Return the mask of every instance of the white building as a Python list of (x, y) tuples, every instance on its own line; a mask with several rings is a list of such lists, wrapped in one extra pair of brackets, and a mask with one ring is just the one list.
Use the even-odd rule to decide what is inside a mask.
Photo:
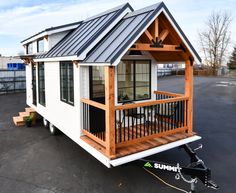
[(4, 56), (0, 56), (0, 69), (7, 69), (7, 64), (10, 63), (21, 63), (24, 62), (20, 59), (15, 57)]

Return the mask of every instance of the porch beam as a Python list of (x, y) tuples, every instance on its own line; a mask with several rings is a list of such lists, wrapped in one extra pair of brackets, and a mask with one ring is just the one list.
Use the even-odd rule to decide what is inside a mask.
[(154, 41), (153, 37), (149, 31), (147, 30), (146, 29), (144, 33), (151, 43), (155, 42)]
[(155, 39), (158, 38), (159, 34), (159, 21), (157, 17), (154, 22), (154, 33)]
[(137, 44), (133, 44), (135, 45), (128, 50), (135, 50), (150, 51), (168, 51), (181, 52), (184, 50), (179, 49), (179, 45), (162, 45), (162, 47), (153, 47), (152, 44), (136, 43)]
[(106, 111), (105, 115), (106, 125), (105, 137), (106, 145), (106, 152), (107, 154), (110, 158), (114, 156), (115, 154), (115, 109), (114, 90), (114, 71), (115, 71), (113, 66), (105, 66), (105, 99)]
[(164, 30), (160, 33), (159, 40), (161, 42), (163, 42), (168, 35), (169, 34), (169, 30), (166, 29)]
[(192, 130), (193, 122), (193, 61), (189, 59), (185, 61), (185, 96), (188, 97), (187, 116), (187, 121), (188, 133), (192, 133), (193, 129)]

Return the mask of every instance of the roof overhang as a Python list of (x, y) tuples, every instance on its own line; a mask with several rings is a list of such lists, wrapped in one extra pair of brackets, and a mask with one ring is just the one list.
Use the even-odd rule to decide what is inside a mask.
[(49, 28), (32, 36), (22, 41), (21, 42), (22, 45), (24, 45), (36, 40), (43, 37), (57, 33), (58, 33), (71, 30), (76, 28), (79, 24), (78, 23), (73, 25), (72, 25), (59, 28), (60, 27), (56, 27), (51, 29)]
[(78, 59), (77, 55), (75, 55), (73, 56), (58, 57), (48, 58), (37, 58), (33, 60), (36, 62), (51, 62), (66, 61), (78, 61)]
[(25, 64), (29, 64), (30, 62), (34, 62), (35, 55), (31, 54), (27, 54), (29, 55), (20, 55), (19, 58), (24, 61)]

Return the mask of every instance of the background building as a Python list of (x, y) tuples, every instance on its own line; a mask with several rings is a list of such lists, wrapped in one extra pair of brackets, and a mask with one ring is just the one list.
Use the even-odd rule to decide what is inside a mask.
[(10, 56), (11, 57), (5, 56), (0, 56), (0, 69), (12, 69), (13, 71), (14, 67), (16, 69), (20, 69), (24, 68), (23, 61), (20, 59)]

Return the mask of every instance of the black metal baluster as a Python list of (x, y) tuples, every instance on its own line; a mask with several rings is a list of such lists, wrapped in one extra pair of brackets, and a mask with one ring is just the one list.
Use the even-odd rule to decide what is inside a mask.
[(148, 111), (148, 107), (147, 105), (144, 109), (144, 116), (145, 114), (144, 119), (144, 124), (146, 128), (146, 134), (149, 135), (149, 127), (146, 123), (146, 117), (145, 119), (146, 115), (146, 114)]
[(184, 121), (184, 101), (181, 101), (181, 127), (185, 126), (183, 125)]
[(84, 124), (85, 127), (83, 128), (87, 130), (88, 126), (87, 128), (87, 104), (83, 104), (86, 105), (83, 107), (85, 107), (84, 111), (85, 115), (85, 121), (84, 119), (85, 122), (85, 126)]
[(165, 124), (164, 131), (167, 131), (169, 126), (169, 121), (167, 120), (168, 118), (168, 113), (169, 113), (167, 109), (168, 105), (169, 104), (165, 102), (164, 105), (165, 111), (164, 109), (165, 115)]
[(124, 136), (123, 137), (124, 142), (125, 140), (125, 134), (126, 120), (126, 115), (127, 109), (125, 109), (124, 112), (123, 119), (124, 117), (124, 123), (123, 134)]
[(117, 122), (118, 124), (117, 119), (117, 111), (115, 111), (115, 143), (117, 143)]
[[(139, 125), (140, 135), (140, 139), (142, 136), (142, 126), (141, 119), (139, 119)], [(140, 111), (140, 106), (139, 109)], [(137, 109), (138, 111), (138, 108)]]
[[(146, 130), (145, 123), (143, 124), (144, 126), (144, 137), (146, 134)], [(145, 115), (145, 107), (143, 107), (144, 113)], [(142, 109), (140, 106), (140, 114)], [(141, 120), (141, 119), (140, 118), (140, 120)]]
[[(134, 130), (134, 118), (132, 117), (132, 138), (133, 140)], [(134, 114), (134, 109), (132, 107), (132, 116)]]
[[(171, 130), (173, 130), (175, 122), (174, 117), (175, 111), (173, 114), (171, 111), (172, 116), (171, 117)], [(173, 110), (174, 112), (175, 106), (174, 102), (172, 102), (170, 103), (171, 107), (170, 106), (172, 112)]]
[[(170, 105), (172, 104), (170, 103), (166, 103), (168, 115), (168, 120), (169, 118), (167, 126), (167, 131), (169, 131), (171, 126), (171, 116), (169, 115), (171, 115), (170, 111), (171, 109)], [(168, 97), (168, 96), (167, 95), (167, 97)]]
[(129, 134), (130, 120), (130, 110), (132, 109), (128, 109), (128, 128), (127, 126), (128, 132), (128, 141), (129, 139)]
[(136, 123), (136, 138), (138, 138), (138, 131), (137, 130), (138, 128), (137, 123), (138, 125), (137, 121), (138, 119), (137, 118), (135, 119)]
[(149, 116), (151, 116), (151, 119), (149, 124), (151, 127), (151, 134), (156, 133), (154, 132), (153, 123), (153, 112), (154, 106), (149, 107), (151, 108), (149, 114), (150, 112)]
[(163, 118), (164, 113), (163, 115), (164, 104), (162, 102), (161, 104), (161, 132), (163, 132), (164, 126), (164, 122), (163, 120), (164, 116)]
[(156, 134), (158, 129), (157, 120), (157, 112), (158, 108), (157, 110), (158, 106), (159, 105), (155, 105), (154, 108), (154, 122), (155, 134)]
[(123, 120), (121, 120), (121, 110), (119, 110), (119, 142), (123, 141), (122, 140), (122, 124)]
[(180, 102), (182, 101), (178, 101), (177, 104), (178, 115), (178, 119), (177, 124), (178, 122), (177, 127), (180, 127), (180, 123), (179, 125), (181, 118), (181, 107)]

